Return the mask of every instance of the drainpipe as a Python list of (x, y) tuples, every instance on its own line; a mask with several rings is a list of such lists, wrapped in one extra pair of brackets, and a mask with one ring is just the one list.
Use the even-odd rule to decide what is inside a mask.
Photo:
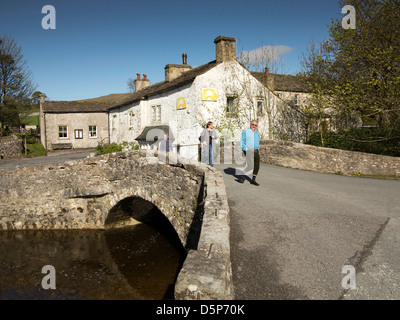
[(48, 150), (47, 145), (47, 137), (46, 122), (46, 113), (43, 113), (44, 130), (44, 136), (45, 134), (44, 140), (45, 144), (44, 148), (45, 146), (46, 151)]

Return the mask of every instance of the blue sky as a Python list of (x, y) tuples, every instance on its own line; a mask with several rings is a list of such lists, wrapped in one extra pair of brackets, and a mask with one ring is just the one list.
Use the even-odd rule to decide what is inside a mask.
[[(128, 92), (127, 84), (128, 78), (136, 78), (136, 73), (147, 74), (152, 84), (164, 80), (164, 68), (166, 64), (180, 64), (182, 60), (181, 55), (185, 52), (188, 56), (188, 64), (195, 67), (216, 59), (214, 40), (219, 35), (237, 38), (237, 51), (251, 51), (266, 45), (280, 46), (284, 48), (280, 73), (295, 74), (299, 71), (299, 57), (312, 39), (318, 42), (328, 37), (328, 27), (332, 18), (339, 18), (343, 17), (337, 0), (281, 0), (277, 1), (231, 0), (176, 1), (156, 0), (139, 1), (105, 0), (0, 0), (0, 35), (11, 35), (22, 48), (22, 52), (28, 63), (38, 90), (42, 91), (52, 100), (74, 100), (92, 98), (114, 93)], [(56, 10), (56, 30), (46, 30), (42, 28), (42, 19), (47, 15), (41, 13), (44, 5), (52, 5)]]

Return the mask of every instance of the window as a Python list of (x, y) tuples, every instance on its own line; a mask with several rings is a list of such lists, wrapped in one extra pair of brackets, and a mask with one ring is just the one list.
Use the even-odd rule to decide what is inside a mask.
[(90, 125), (89, 128), (89, 138), (97, 138), (97, 126), (93, 125)]
[(161, 106), (159, 105), (157, 106), (152, 106), (152, 121), (155, 122), (161, 122)]
[(294, 104), (297, 106), (299, 103), (299, 98), (298, 100), (299, 96), (296, 94), (294, 97)]
[(59, 139), (68, 139), (68, 130), (67, 126), (61, 126), (57, 127), (59, 128)]
[(132, 128), (134, 124), (134, 117), (135, 113), (132, 111), (131, 110), (128, 114), (129, 122), (129, 127)]
[(157, 121), (161, 121), (161, 106), (157, 106)]
[(237, 97), (235, 96), (228, 96), (227, 99), (227, 103), (226, 112), (228, 116), (234, 116), (237, 112)]
[(257, 99), (257, 115), (262, 115), (263, 113), (263, 104), (264, 104), (262, 99)]
[(74, 129), (75, 135), (75, 139), (83, 139), (83, 130), (81, 129), (76, 129), (75, 131)]

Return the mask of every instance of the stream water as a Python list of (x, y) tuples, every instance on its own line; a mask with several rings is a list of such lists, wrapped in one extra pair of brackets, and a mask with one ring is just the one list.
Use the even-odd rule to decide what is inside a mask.
[[(116, 299), (149, 300), (174, 299), (174, 284), (186, 255), (185, 251), (177, 238), (171, 233), (161, 232), (145, 224), (138, 224), (133, 226), (107, 230), (64, 230), (0, 231), (0, 299), (4, 300), (31, 299), (73, 299), (112, 300)], [(55, 271), (55, 289), (43, 289), (42, 280), (52, 274), (48, 272), (41, 273), (44, 266), (53, 266)]]

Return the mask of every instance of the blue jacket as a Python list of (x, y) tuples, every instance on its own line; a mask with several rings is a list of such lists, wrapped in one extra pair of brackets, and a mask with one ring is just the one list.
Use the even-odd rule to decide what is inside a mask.
[(247, 151), (247, 149), (259, 150), (260, 135), (258, 131), (257, 130), (253, 131), (251, 128), (247, 128), (249, 129), (244, 130), (241, 137), (241, 147), (243, 151)]

